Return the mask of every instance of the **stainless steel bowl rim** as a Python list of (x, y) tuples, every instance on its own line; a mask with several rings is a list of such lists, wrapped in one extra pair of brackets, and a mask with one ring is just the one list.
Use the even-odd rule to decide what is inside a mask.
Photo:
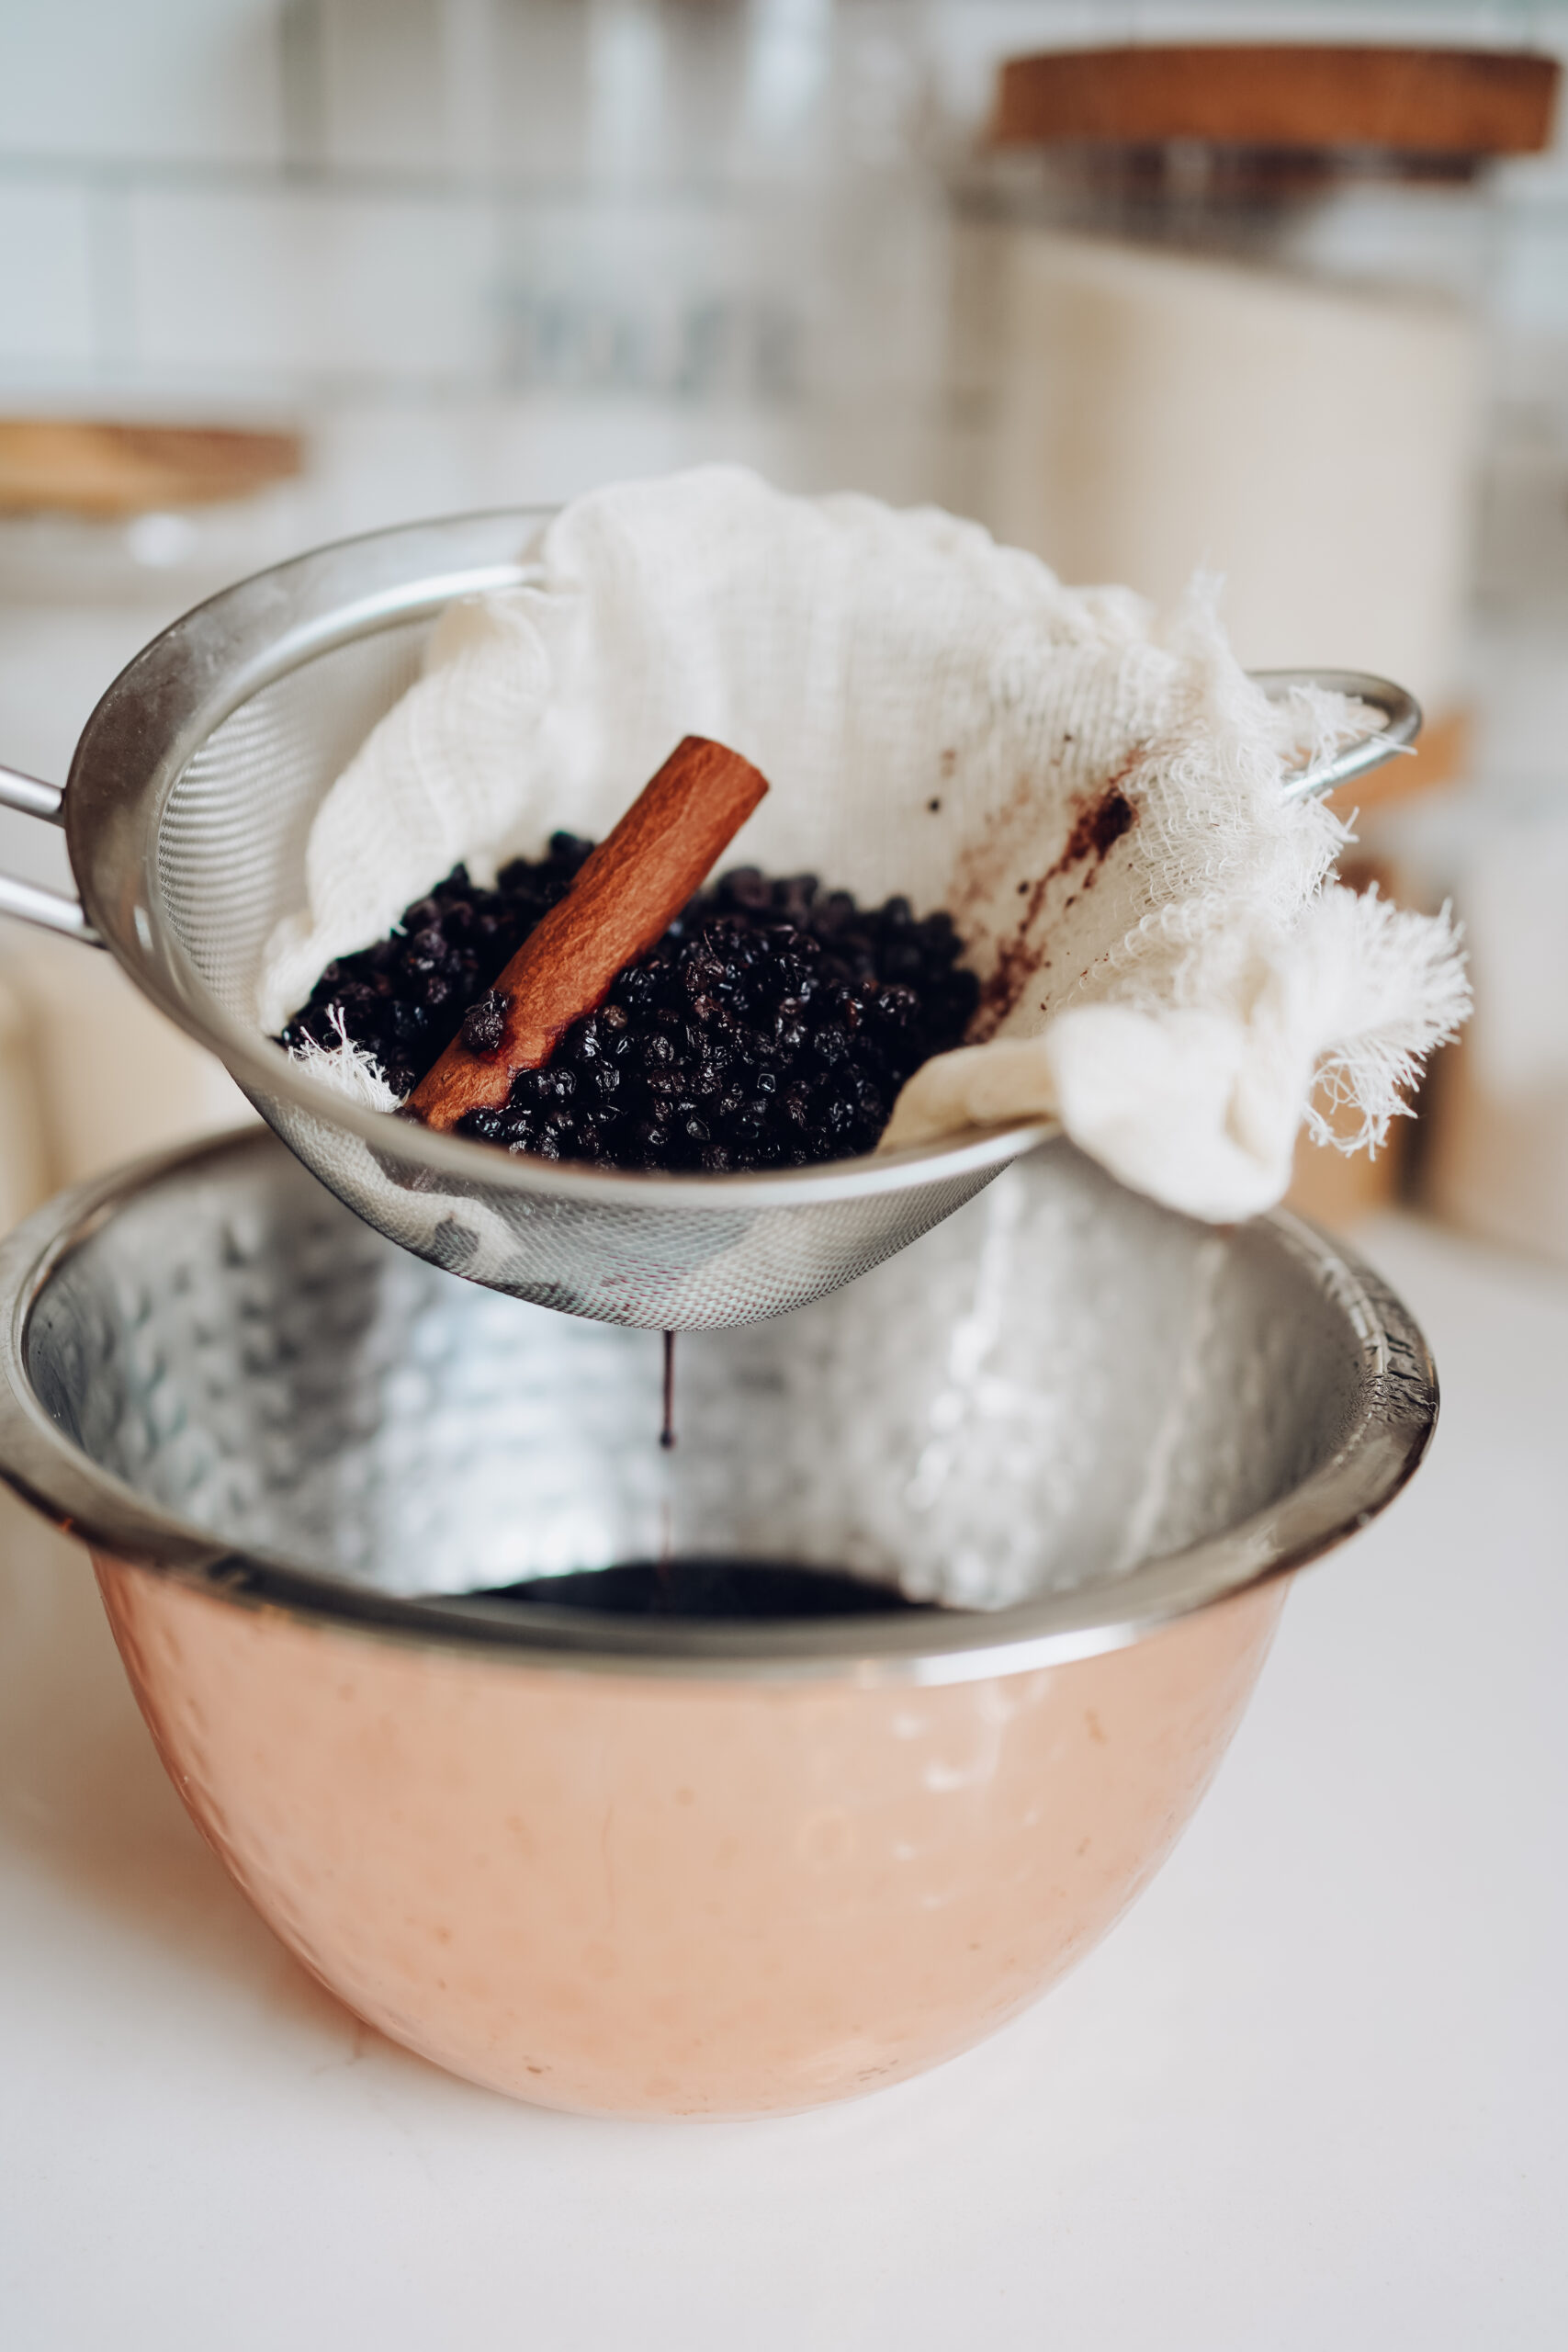
[(568, 1608), (518, 1610), (477, 1597), (406, 1599), (378, 1592), (265, 1552), (238, 1552), (153, 1504), (92, 1462), (44, 1412), (27, 1373), (27, 1332), (32, 1308), (64, 1260), (116, 1213), (166, 1175), (223, 1156), (281, 1150), (272, 1137), (251, 1131), (152, 1157), (58, 1195), (0, 1243), (0, 1475), (58, 1525), (100, 1552), (177, 1578), (233, 1603), (403, 1642), (448, 1645), (531, 1667), (688, 1679), (945, 1682), (1058, 1666), (1124, 1645), (1333, 1550), (1387, 1507), (1417, 1468), (1436, 1428), (1438, 1375), (1422, 1335), (1397, 1297), (1358, 1257), (1285, 1211), (1263, 1219), (1281, 1248), (1305, 1262), (1343, 1310), (1362, 1351), (1358, 1398), (1338, 1450), (1279, 1502), (1223, 1534), (1090, 1587), (985, 1613), (949, 1611), (756, 1625), (619, 1618)]

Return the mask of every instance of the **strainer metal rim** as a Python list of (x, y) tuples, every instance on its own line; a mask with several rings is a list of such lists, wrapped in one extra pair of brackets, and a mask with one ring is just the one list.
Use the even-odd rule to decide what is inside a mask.
[(115, 1557), (167, 1575), (231, 1603), (400, 1641), (513, 1657), (521, 1667), (683, 1679), (946, 1682), (1059, 1666), (1131, 1644), (1191, 1613), (1288, 1573), (1335, 1548), (1387, 1508), (1421, 1464), (1439, 1409), (1437, 1373), (1422, 1334), (1395, 1294), (1355, 1254), (1284, 1210), (1256, 1220), (1335, 1297), (1361, 1348), (1359, 1390), (1338, 1449), (1287, 1496), (1224, 1533), (1091, 1587), (982, 1613), (955, 1611), (753, 1625), (616, 1618), (569, 1608), (516, 1611), (473, 1597), (402, 1598), (378, 1592), (262, 1550), (238, 1552), (94, 1464), (45, 1412), (27, 1372), (27, 1327), (35, 1306), (65, 1260), (121, 1208), (173, 1173), (238, 1158), (287, 1154), (275, 1137), (252, 1130), (150, 1157), (60, 1194), (0, 1241), (0, 1476), (68, 1533)]
[[(910, 1147), (792, 1170), (726, 1175), (614, 1170), (522, 1157), (359, 1105), (313, 1076), (279, 1046), (224, 1010), (171, 929), (161, 930), (151, 864), (161, 813), (190, 758), (220, 724), (264, 687), (316, 656), (391, 626), (434, 616), (458, 597), (525, 584), (532, 571), (527, 532), (542, 530), (555, 508), (502, 508), (378, 531), (321, 547), (235, 583), (179, 617), (131, 659), (95, 707), (73, 755), (62, 809), (71, 862), (89, 922), (143, 993), (198, 1043), (216, 1053), (248, 1095), (280, 1099), (309, 1117), (333, 1124), (425, 1174), (494, 1192), (597, 1204), (726, 1211), (815, 1205), (889, 1194), (1001, 1165), (1056, 1131), (1054, 1121), (1026, 1118)], [(429, 565), (409, 576), (406, 557), (424, 546)], [(165, 974), (164, 962), (181, 976), (189, 998)]]

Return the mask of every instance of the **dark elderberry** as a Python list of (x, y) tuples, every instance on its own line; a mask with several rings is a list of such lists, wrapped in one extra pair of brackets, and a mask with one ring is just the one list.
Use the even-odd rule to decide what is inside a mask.
[[(978, 998), (976, 978), (959, 966), (961, 944), (944, 911), (917, 921), (902, 897), (869, 910), (807, 874), (776, 880), (741, 867), (694, 901), (646, 957), (619, 974), (604, 1004), (565, 1033), (547, 1070), (519, 1074), (505, 1105), (468, 1114), (457, 1131), (515, 1151), (625, 1168), (724, 1172), (797, 1166), (871, 1150), (903, 1082), (927, 1057), (960, 1044)], [(461, 1017), (463, 1039), (477, 1052), (501, 1045), (506, 1007), (492, 986), (524, 939), (569, 888), (592, 844), (558, 833), (543, 859), (509, 865), (491, 891), (473, 884), (462, 867), (411, 909), (390, 939), (330, 965), (281, 1042), (336, 1045), (336, 1025), (377, 1058), (395, 1090), (405, 1096), (436, 1058)]]
[(491, 990), (475, 1000), (464, 1016), (458, 1033), (465, 1046), (473, 1054), (493, 1053), (503, 1040), (508, 1000), (499, 992)]

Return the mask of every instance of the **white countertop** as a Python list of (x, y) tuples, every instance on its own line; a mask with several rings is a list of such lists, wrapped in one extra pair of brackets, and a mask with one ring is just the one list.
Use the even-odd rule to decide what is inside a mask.
[(533, 2111), (455, 2082), (362, 2029), (286, 1956), (231, 1887), (165, 1784), (122, 1679), (81, 1557), (8, 1507), (0, 1528), (0, 2337), (11, 2352), (115, 2344), (118, 2352), (525, 2345), (544, 2352), (919, 2352), (985, 2351), (1337, 2352), (1553, 2347), (1568, 2340), (1567, 1910), (1562, 1831), (1568, 1784), (1568, 1277), (1395, 1220), (1365, 1239), (1426, 1326), (1445, 1378), (1445, 1414), (1432, 1459), (1404, 1500), (1353, 1548), (1303, 1578), (1249, 1715), (1213, 1792), (1168, 1869), (1103, 1947), (1036, 2010), (968, 2058), (859, 2104), (756, 2125), (612, 2125)]

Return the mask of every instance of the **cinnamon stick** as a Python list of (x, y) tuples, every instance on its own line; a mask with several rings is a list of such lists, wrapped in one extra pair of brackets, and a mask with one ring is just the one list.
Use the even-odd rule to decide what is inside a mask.
[(569, 895), (545, 916), (505, 968), (489, 996), (471, 1008), (458, 1034), (409, 1097), (403, 1111), (438, 1131), (449, 1131), (469, 1110), (503, 1105), (517, 1073), (547, 1065), (563, 1031), (602, 1004), (619, 971), (652, 946), (702, 884), (711, 868), (769, 789), (765, 778), (739, 754), (708, 739), (688, 735), (583, 865)]

